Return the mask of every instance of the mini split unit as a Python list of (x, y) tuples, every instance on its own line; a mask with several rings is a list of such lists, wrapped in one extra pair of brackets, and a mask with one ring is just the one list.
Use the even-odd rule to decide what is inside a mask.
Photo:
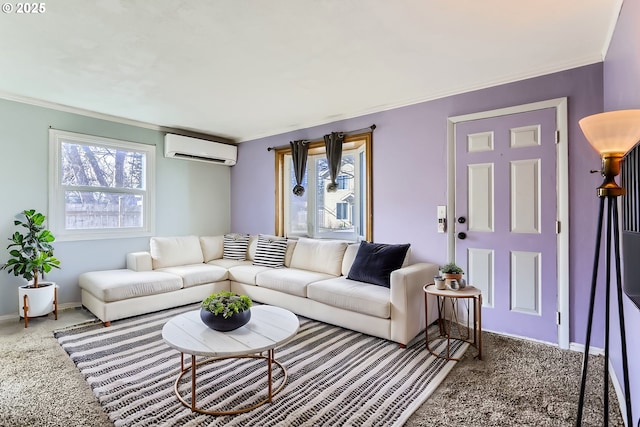
[(237, 146), (226, 144), (173, 134), (165, 134), (164, 149), (165, 157), (191, 160), (231, 166), (235, 165), (237, 160)]

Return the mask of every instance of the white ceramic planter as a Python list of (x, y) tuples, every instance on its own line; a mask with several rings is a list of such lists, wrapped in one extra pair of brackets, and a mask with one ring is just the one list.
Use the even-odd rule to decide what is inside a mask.
[(39, 288), (29, 288), (30, 284), (19, 287), (19, 315), (24, 318), (24, 296), (27, 295), (28, 301), (28, 317), (36, 317), (46, 315), (54, 311), (54, 304), (56, 284), (52, 282), (41, 282)]

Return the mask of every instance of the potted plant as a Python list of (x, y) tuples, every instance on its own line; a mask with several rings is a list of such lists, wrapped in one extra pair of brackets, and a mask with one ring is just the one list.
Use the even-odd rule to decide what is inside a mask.
[[(41, 282), (40, 279), (43, 273), (48, 273), (54, 268), (60, 268), (60, 261), (53, 256), (53, 248), (52, 243), (55, 239), (52, 233), (44, 227), (45, 216), (32, 209), (23, 211), (21, 215), (25, 216), (25, 221), (18, 219), (14, 220), (14, 225), (24, 228), (24, 234), (18, 230), (9, 238), (11, 242), (8, 246), (10, 257), (0, 268), (16, 276), (22, 276), (28, 283), (19, 287), (19, 311), (21, 317), (33, 317), (45, 315), (53, 311), (56, 303), (56, 284), (49, 282)], [(27, 305), (27, 316), (25, 314), (23, 304)]]
[(455, 280), (459, 286), (461, 283), (462, 275), (464, 272), (462, 268), (455, 264), (456, 263), (451, 262), (442, 266), (440, 269), (443, 277), (448, 287), (450, 287), (451, 281)]
[(236, 329), (244, 325), (250, 320), (251, 314), (250, 308), (252, 304), (252, 300), (247, 295), (239, 295), (233, 292), (227, 291), (222, 291), (211, 295), (203, 300), (201, 304), (200, 317), (205, 324), (212, 329), (225, 332)]

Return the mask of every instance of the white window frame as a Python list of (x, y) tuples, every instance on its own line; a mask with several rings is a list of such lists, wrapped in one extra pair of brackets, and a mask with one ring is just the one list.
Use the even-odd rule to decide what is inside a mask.
[[(95, 240), (104, 239), (142, 237), (153, 236), (155, 231), (155, 176), (156, 146), (65, 131), (50, 128), (49, 133), (49, 196), (48, 219), (49, 227), (58, 241)], [(62, 151), (61, 147), (63, 142), (107, 147), (109, 148), (137, 152), (145, 154), (145, 170), (144, 187), (140, 189), (119, 189), (109, 188), (109, 192), (120, 192), (124, 194), (143, 194), (143, 208), (142, 227), (78, 229), (66, 229), (66, 219), (65, 190), (72, 188), (82, 191), (98, 191), (103, 187), (63, 186), (61, 177), (62, 167)]]

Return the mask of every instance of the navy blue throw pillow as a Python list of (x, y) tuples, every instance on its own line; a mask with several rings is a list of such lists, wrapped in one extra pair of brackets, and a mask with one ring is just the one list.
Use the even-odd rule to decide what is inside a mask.
[(395, 245), (375, 243), (371, 243), (364, 241), (361, 243), (354, 261), (347, 277), (349, 279), (360, 281), (390, 288), (390, 278), (392, 271), (399, 269), (402, 265), (410, 244), (401, 244)]

